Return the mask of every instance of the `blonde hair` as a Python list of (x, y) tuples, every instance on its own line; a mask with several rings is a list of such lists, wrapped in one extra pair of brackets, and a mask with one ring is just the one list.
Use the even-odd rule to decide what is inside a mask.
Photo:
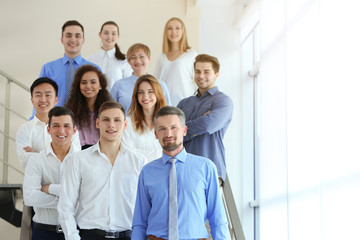
[(186, 52), (187, 50), (191, 48), (188, 43), (187, 37), (186, 30), (184, 23), (180, 18), (174, 17), (173, 17), (166, 22), (163, 34), (163, 45), (162, 49), (163, 53), (167, 54), (169, 51), (170, 46), (170, 42), (167, 36), (167, 31), (168, 25), (171, 21), (175, 20), (179, 22), (180, 22), (182, 29), (182, 36), (180, 40), (180, 49), (182, 52)]
[(151, 53), (150, 49), (147, 45), (140, 43), (136, 43), (132, 45), (131, 45), (128, 50), (126, 55), (128, 63), (130, 59), (130, 58), (133, 54), (139, 50), (143, 50), (144, 52), (147, 56), (149, 58), (151, 57)]

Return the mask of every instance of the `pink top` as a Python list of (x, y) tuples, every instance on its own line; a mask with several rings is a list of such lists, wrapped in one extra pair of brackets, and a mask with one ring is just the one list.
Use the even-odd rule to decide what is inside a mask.
[(93, 145), (97, 143), (99, 139), (100, 135), (99, 131), (96, 127), (96, 125), (94, 117), (94, 112), (92, 111), (90, 111), (90, 116), (89, 114), (90, 120), (90, 121), (89, 125), (85, 126), (78, 126), (79, 131), (79, 135), (81, 146), (88, 145)]

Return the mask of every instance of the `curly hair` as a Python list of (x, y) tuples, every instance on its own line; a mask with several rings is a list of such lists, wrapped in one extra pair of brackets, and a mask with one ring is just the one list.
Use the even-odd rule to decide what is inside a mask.
[(99, 109), (103, 102), (112, 101), (112, 98), (108, 90), (106, 89), (107, 85), (107, 80), (104, 74), (96, 67), (92, 65), (84, 65), (77, 69), (72, 86), (70, 96), (67, 102), (65, 107), (69, 109), (74, 113), (75, 123), (80, 127), (86, 125), (90, 123), (90, 109), (88, 106), (86, 98), (82, 94), (80, 90), (80, 85), (83, 75), (88, 72), (95, 72), (97, 75), (102, 89), (99, 92), (95, 101), (94, 106), (94, 120), (97, 118)]
[(133, 121), (135, 128), (135, 130), (140, 132), (141, 134), (145, 131), (144, 122), (145, 118), (141, 104), (138, 101), (138, 93), (140, 84), (146, 81), (147, 82), (151, 85), (154, 91), (157, 100), (153, 114), (152, 119), (154, 119), (155, 113), (161, 108), (167, 105), (167, 102), (165, 97), (161, 86), (158, 80), (153, 76), (149, 74), (146, 74), (137, 79), (137, 80), (134, 87), (132, 98), (132, 102), (129, 110), (127, 114), (131, 116), (132, 123)]

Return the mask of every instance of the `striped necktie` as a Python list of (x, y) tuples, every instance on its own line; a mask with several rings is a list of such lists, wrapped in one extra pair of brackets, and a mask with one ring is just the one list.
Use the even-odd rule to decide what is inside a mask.
[(70, 96), (71, 92), (71, 88), (74, 77), (75, 71), (74, 65), (73, 64), (74, 60), (72, 59), (68, 61), (69, 63), (66, 76), (66, 83), (65, 100), (65, 104), (66, 104)]
[(168, 239), (171, 240), (177, 240), (179, 239), (178, 230), (178, 215), (177, 194), (177, 186), (176, 167), (175, 165), (176, 159), (171, 159), (169, 160), (172, 164), (169, 174), (169, 218)]

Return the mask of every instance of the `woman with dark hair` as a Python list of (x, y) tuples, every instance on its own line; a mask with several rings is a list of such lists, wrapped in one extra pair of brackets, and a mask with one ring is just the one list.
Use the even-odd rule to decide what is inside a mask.
[(120, 37), (118, 25), (112, 21), (106, 21), (101, 27), (99, 34), (102, 44), (101, 48), (99, 52), (88, 57), (87, 60), (96, 64), (101, 67), (102, 71), (106, 75), (108, 82), (108, 90), (110, 91), (113, 85), (116, 81), (126, 77), (130, 77), (132, 73), (132, 69), (128, 63), (125, 54), (121, 52), (117, 43), (116, 42)]
[(154, 131), (154, 115), (160, 108), (167, 105), (167, 102), (161, 86), (156, 78), (150, 74), (146, 74), (137, 79), (133, 90), (132, 101), (128, 114), (127, 119), (128, 124), (127, 128), (124, 132), (122, 137), (125, 144), (134, 148), (141, 152), (146, 156), (148, 161), (154, 160), (162, 156), (162, 148), (155, 136)]
[(96, 127), (96, 119), (98, 115), (98, 110), (102, 103), (112, 100), (110, 93), (106, 88), (107, 86), (107, 80), (104, 74), (100, 72), (97, 68), (91, 65), (83, 65), (76, 72), (72, 86), (70, 97), (66, 105), (66, 107), (74, 113), (75, 122), (78, 128), (81, 146), (84, 149), (93, 145), (99, 140), (99, 131)]
[(183, 21), (178, 18), (174, 17), (169, 19), (165, 25), (163, 36), (163, 42), (162, 53), (157, 61), (154, 73), (155, 76), (165, 82), (168, 88), (171, 99), (171, 103), (175, 106), (184, 98), (191, 96), (196, 92), (196, 86), (194, 82), (194, 61), (197, 54), (188, 44), (186, 29)]

